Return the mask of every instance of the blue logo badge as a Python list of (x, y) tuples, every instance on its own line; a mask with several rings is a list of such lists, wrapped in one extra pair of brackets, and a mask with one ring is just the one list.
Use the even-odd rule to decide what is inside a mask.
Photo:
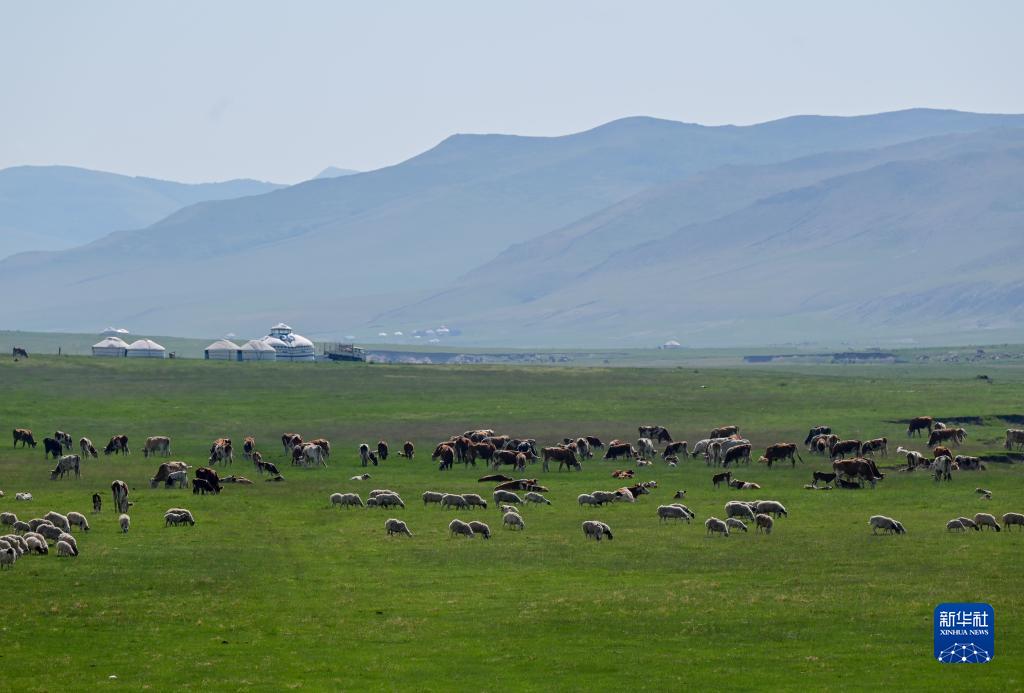
[(934, 611), (934, 656), (940, 663), (987, 663), (994, 657), (994, 611), (991, 605), (984, 603), (945, 603), (937, 606)]

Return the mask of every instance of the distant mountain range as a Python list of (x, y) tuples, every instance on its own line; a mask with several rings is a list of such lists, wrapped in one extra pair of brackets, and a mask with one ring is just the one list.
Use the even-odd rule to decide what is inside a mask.
[[(1014, 265), (1024, 239), (1024, 116), (916, 110), (849, 118), (800, 116), (747, 127), (710, 127), (633, 117), (573, 135), (549, 138), (458, 134), (402, 164), (357, 175), (321, 178), (263, 194), (191, 204), (142, 229), (118, 231), (69, 251), (22, 254), (0, 262), (0, 290), (19, 299), (0, 304), (0, 327), (43, 330), (89, 330), (112, 322), (140, 332), (189, 335), (258, 334), (282, 318), (314, 338), (354, 334), (368, 342), (378, 331), (407, 331), (444, 324), (458, 329), (465, 343), (523, 346), (649, 346), (673, 338), (687, 344), (760, 344), (803, 341), (871, 343), (910, 339), (956, 340), (1014, 333), (1024, 316), (1024, 276)], [(0, 229), (9, 223), (0, 206)]]
[(329, 166), (316, 175), (314, 179), (334, 178), (351, 175), (359, 173), (357, 170), (334, 167), (335, 166)]

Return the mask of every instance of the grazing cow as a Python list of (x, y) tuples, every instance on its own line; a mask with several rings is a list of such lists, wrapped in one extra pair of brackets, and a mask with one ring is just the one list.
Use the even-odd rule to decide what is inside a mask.
[(475, 467), (477, 458), (484, 460), (486, 464), (490, 464), (497, 449), (496, 446), (488, 442), (479, 442), (475, 443), (471, 443), (468, 447), (467, 453), (463, 459), (464, 467), (468, 467), (471, 463)]
[(222, 489), (223, 488), (218, 474), (216, 470), (208, 467), (201, 467), (194, 472), (195, 478), (204, 480), (208, 482), (212, 488), (214, 493), (219, 494)]
[(76, 478), (80, 478), (80, 459), (79, 455), (67, 455), (61, 456), (56, 466), (51, 472), (50, 479), (55, 480), (62, 478), (69, 472), (74, 471)]
[(492, 465), (496, 469), (503, 465), (508, 465), (519, 468), (520, 457), (523, 467), (525, 467), (526, 459), (525, 455), (514, 450), (496, 450), (492, 458)]
[(403, 446), (403, 451), (396, 453), (400, 456), (411, 460), (414, 456), (415, 452), (415, 448), (414, 444), (410, 441), (406, 441)]
[(252, 455), (256, 450), (254, 436), (245, 436), (243, 443), (243, 455), (245, 459), (252, 459)]
[(279, 476), (280, 474), (279, 469), (271, 462), (264, 462), (257, 451), (254, 456), (254, 463), (259, 474), (262, 475), (265, 471), (272, 476)]
[(451, 470), (456, 460), (456, 454), (454, 449), (451, 445), (441, 444), (440, 449), (439, 456), (441, 460), (439, 467), (439, 470), (443, 471), (447, 469)]
[(359, 453), (362, 467), (366, 467), (370, 458), (370, 452), (369, 447), (366, 443), (362, 443), (359, 447)]
[(669, 456), (682, 454), (684, 456), (688, 454), (687, 449), (688, 445), (687, 441), (676, 441), (678, 442), (673, 442), (667, 445), (661, 454), (662, 458), (666, 458)]
[(837, 475), (851, 479), (862, 479), (867, 481), (874, 487), (876, 482), (875, 469), (874, 465), (866, 460), (858, 458), (839, 460), (833, 462), (833, 470)]
[(170, 456), (170, 441), (169, 437), (163, 436), (153, 436), (146, 439), (143, 449), (144, 457), (148, 457), (150, 454), (166, 456)]
[(187, 472), (188, 466), (184, 461), (171, 461), (160, 464), (154, 476), (150, 481), (151, 488), (156, 488), (161, 482), (165, 482), (172, 473), (179, 472)]
[(192, 479), (192, 491), (194, 495), (218, 494), (218, 492), (207, 479), (197, 478)]
[[(759, 461), (766, 463), (770, 469), (776, 461), (783, 461), (789, 458), (794, 468), (796, 463), (796, 459), (799, 455), (796, 444), (790, 443), (777, 443), (766, 448), (765, 454), (761, 457)], [(801, 463), (803, 458), (800, 458)]]
[(43, 439), (45, 453), (44, 454), (45, 458), (49, 458), (52, 454), (54, 459), (58, 459), (63, 453), (63, 447), (60, 442), (50, 437), (47, 437)]
[(582, 471), (582, 465), (577, 458), (575, 452), (571, 449), (567, 447), (546, 447), (542, 449), (543, 457), (543, 471), (549, 471), (548, 462), (552, 459), (559, 462), (558, 470), (561, 471), (564, 465), (569, 471), (574, 468), (578, 471)]
[(68, 451), (72, 448), (73, 442), (71, 435), (65, 432), (59, 430), (55, 432), (54, 437), (58, 442), (60, 442), (63, 448)]
[(604, 445), (599, 437), (593, 436), (584, 436), (587, 441), (589, 446), (593, 449), (603, 449)]
[(830, 457), (834, 460), (838, 458), (842, 458), (847, 455), (859, 455), (861, 448), (861, 440), (841, 440), (832, 445), (830, 451)]
[(28, 446), (34, 448), (38, 445), (37, 444), (30, 429), (16, 428), (18, 429), (13, 429), (13, 435), (14, 447), (16, 448), (19, 442), (21, 442), (23, 447)]
[(130, 451), (128, 445), (128, 435), (120, 434), (111, 437), (104, 449), (104, 455), (117, 454), (129, 455)]
[(966, 437), (966, 431), (962, 428), (945, 428), (932, 430), (929, 436), (928, 442), (928, 446), (932, 447), (940, 443), (951, 441), (954, 446), (959, 446)]
[(818, 482), (821, 481), (825, 483), (826, 487), (835, 482), (837, 476), (836, 472), (830, 473), (815, 471), (813, 474), (812, 483), (811, 485), (816, 487)]
[(709, 439), (724, 438), (737, 434), (739, 430), (737, 425), (730, 425), (713, 429), (708, 436)]
[(223, 439), (215, 441), (211, 449), (208, 463), (212, 465), (221, 462), (225, 464), (229, 464), (233, 463), (233, 453), (230, 439)]
[(575, 443), (576, 449), (581, 458), (592, 458), (593, 456), (590, 446), (586, 438), (581, 437), (576, 439)]
[(934, 479), (937, 483), (942, 480), (951, 481), (952, 477), (951, 473), (952, 469), (952, 459), (947, 455), (942, 455), (934, 460), (932, 464)]
[(939, 457), (944, 456), (949, 456), (952, 460), (953, 456), (952, 452), (949, 448), (942, 446), (937, 446), (932, 449), (933, 457), (933, 461)]
[(129, 492), (127, 484), (121, 480), (116, 480), (112, 482), (111, 487), (115, 512), (120, 513), (127, 513), (129, 508), (128, 496)]
[(655, 457), (657, 453), (652, 440), (648, 438), (639, 438), (637, 441), (637, 451), (643, 459), (651, 459)]
[(281, 437), (282, 444), (285, 452), (290, 454), (295, 447), (301, 445), (303, 441), (301, 435), (294, 433), (284, 433)]
[(81, 455), (84, 457), (88, 457), (97, 458), (98, 456), (97, 450), (89, 438), (84, 437), (79, 440)]
[(881, 437), (864, 442), (861, 447), (861, 454), (864, 455), (877, 452), (884, 457), (888, 457), (887, 446), (887, 437)]
[(620, 457), (629, 457), (634, 458), (638, 455), (629, 443), (611, 443), (607, 448), (603, 458), (607, 460), (614, 460)]
[(738, 445), (731, 447), (725, 452), (722, 464), (725, 468), (731, 463), (745, 460), (749, 464), (750, 459), (751, 445), (749, 443)]
[(377, 452), (378, 456), (381, 461), (386, 461), (389, 453), (389, 447), (386, 441), (380, 440), (377, 444)]
[(325, 457), (323, 449), (321, 446), (314, 443), (307, 443), (301, 447), (303, 464), (307, 466), (327, 466), (324, 460)]
[(713, 486), (717, 488), (720, 483), (726, 483), (727, 485), (730, 483), (732, 474), (731, 471), (722, 473), (716, 474), (712, 477)]
[(809, 445), (812, 439), (817, 436), (832, 433), (832, 430), (830, 426), (815, 426), (810, 429), (805, 439), (804, 444)]
[(1005, 433), (1005, 440), (1004, 447), (1008, 450), (1020, 449), (1024, 448), (1024, 430), (1018, 429), (1007, 429)]
[(12, 357), (16, 360), (20, 357), (27, 358), (29, 357), (28, 352), (24, 348), (16, 346), (12, 348)]
[(933, 417), (927, 416), (919, 416), (910, 420), (907, 431), (907, 436), (921, 435), (921, 431), (927, 429), (930, 434), (932, 432), (934, 421)]

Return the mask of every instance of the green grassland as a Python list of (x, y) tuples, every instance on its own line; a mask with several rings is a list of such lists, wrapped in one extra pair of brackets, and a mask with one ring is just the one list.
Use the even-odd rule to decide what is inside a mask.
[[(609, 472), (622, 463), (589, 461), (582, 473), (529, 471), (550, 488), (551, 507), (524, 508), (525, 532), (501, 531), (498, 511), (449, 512), (417, 502), (424, 489), (490, 494), (480, 468), (439, 473), (428, 457), (437, 440), (470, 428), (487, 427), (549, 443), (581, 433), (635, 439), (638, 423), (664, 423), (676, 437), (695, 441), (716, 425), (736, 422), (757, 448), (780, 440), (801, 441), (809, 425), (828, 423), (845, 437), (889, 436), (892, 448), (907, 441), (901, 420), (920, 414), (983, 417), (983, 425), (968, 426), (967, 454), (1000, 455), (1006, 414), (1022, 414), (1022, 367), (988, 367), (991, 381), (978, 380), (974, 365), (712, 369), (367, 366), (362, 364), (243, 364), (180, 360), (159, 362), (35, 357), (0, 361), (0, 424), (34, 429), (38, 440), (59, 428), (102, 444), (112, 433), (127, 433), (136, 451), (129, 457), (85, 461), (81, 480), (49, 481), (42, 451), (0, 446), (0, 507), (27, 519), (52, 509), (87, 513), (93, 530), (79, 534), (79, 558), (25, 557), (0, 577), (4, 605), (0, 635), (0, 689), (61, 691), (121, 687), (133, 690), (381, 690), (576, 690), (587, 689), (736, 690), (1014, 690), (1024, 687), (1024, 532), (947, 534), (943, 523), (953, 516), (1024, 511), (1024, 469), (1006, 461), (991, 461), (986, 472), (956, 474), (952, 483), (937, 485), (923, 473), (889, 473), (874, 491), (809, 491), (802, 488), (825, 462), (806, 453), (796, 468), (741, 467), (735, 475), (764, 485), (760, 492), (714, 490), (703, 460), (640, 470), (637, 478), (658, 480), (659, 488), (636, 503), (581, 510), (576, 494), (617, 487)], [(174, 458), (199, 466), (215, 437), (254, 435), (267, 458), (287, 467), (278, 438), (285, 430), (334, 441), (328, 469), (283, 469), (286, 482), (227, 487), (218, 497), (148, 487), (157, 463), (137, 451), (147, 435), (170, 435)], [(943, 666), (932, 660), (932, 611), (940, 601), (992, 602), (997, 622), (996, 659), (984, 666)], [(790, 509), (772, 534), (707, 538), (702, 522), (731, 498), (777, 498)], [(348, 481), (361, 470), (355, 447), (381, 439), (416, 442), (416, 460), (388, 459), (367, 482)], [(329, 492), (396, 489), (408, 503), (406, 510), (329, 509)], [(108, 485), (118, 477), (132, 486), (132, 531), (119, 534)], [(447, 523), (454, 517), (486, 519), (495, 533), (491, 541), (448, 538)], [(695, 524), (659, 523), (654, 510), (684, 488)], [(866, 519), (875, 512), (895, 516), (909, 529), (905, 537), (872, 536)], [(616, 539), (599, 543), (584, 541), (579, 522), (593, 518), (610, 523)], [(197, 526), (164, 529), (161, 514), (170, 506), (189, 507)], [(406, 519), (414, 538), (385, 537), (384, 519)], [(105, 498), (102, 515), (88, 513), (94, 490)], [(231, 471), (258, 478), (239, 453)], [(13, 501), (22, 489), (35, 493), (31, 504)], [(978, 498), (976, 485), (993, 490), (993, 501)]]

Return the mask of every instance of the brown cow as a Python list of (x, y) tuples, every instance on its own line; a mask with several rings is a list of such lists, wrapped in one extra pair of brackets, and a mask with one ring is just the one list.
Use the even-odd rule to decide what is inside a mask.
[(952, 460), (954, 456), (951, 451), (948, 447), (941, 446), (937, 446), (932, 449), (933, 455), (933, 460), (938, 458), (942, 456), (948, 456)]
[[(767, 464), (770, 469), (775, 462), (789, 459), (795, 468), (796, 458), (800, 457), (797, 451), (797, 445), (793, 443), (777, 443), (766, 448), (765, 454), (761, 457), (759, 461)], [(800, 458), (801, 463), (803, 458)]]
[(850, 479), (862, 479), (868, 481), (874, 488), (876, 481), (878, 472), (877, 468), (872, 461), (862, 458), (836, 460), (833, 463), (833, 469), (836, 474)]
[(830, 455), (831, 459), (841, 458), (845, 455), (851, 454), (858, 455), (861, 449), (861, 440), (841, 440), (832, 445), (830, 451)]
[(296, 433), (284, 433), (281, 437), (282, 444), (285, 452), (290, 454), (296, 446), (301, 446), (303, 442), (302, 436)]
[(119, 435), (112, 436), (104, 450), (105, 455), (120, 453), (120, 454), (129, 455), (130, 451), (128, 445), (128, 439), (127, 435), (121, 434)]
[(486, 463), (490, 463), (496, 450), (494, 444), (483, 442), (471, 443), (463, 460), (464, 466), (468, 467), (470, 463), (475, 467), (477, 458), (483, 459)]
[(243, 443), (243, 454), (246, 459), (252, 459), (252, 455), (256, 450), (254, 436), (245, 436)]
[(559, 462), (559, 472), (564, 465), (568, 469), (574, 468), (578, 471), (582, 470), (582, 465), (578, 460), (574, 451), (567, 447), (543, 447), (543, 471), (549, 471), (548, 460), (553, 459)]
[(688, 445), (687, 441), (679, 441), (677, 442), (673, 442), (667, 445), (661, 454), (662, 458), (665, 458), (671, 455), (677, 455), (681, 452), (684, 456), (688, 454), (687, 449)]
[(381, 461), (386, 461), (389, 454), (389, 447), (387, 442), (383, 440), (380, 440), (377, 445), (377, 452), (378, 456)]
[(934, 418), (929, 416), (919, 416), (910, 420), (907, 431), (907, 436), (921, 435), (921, 431), (926, 429), (931, 433), (933, 428)]
[(320, 448), (322, 457), (325, 458), (329, 458), (331, 453), (331, 444), (328, 439), (318, 438), (310, 441), (310, 443)]
[(952, 440), (953, 445), (959, 446), (966, 437), (966, 431), (962, 428), (945, 428), (932, 430), (929, 436), (928, 442), (928, 446), (932, 446)]
[(887, 446), (887, 437), (881, 437), (864, 442), (861, 447), (861, 454), (864, 455), (875, 452), (879, 452), (883, 457), (888, 455)]
[(17, 447), (18, 442), (22, 442), (22, 447), (28, 446), (34, 448), (38, 445), (37, 444), (30, 429), (16, 428), (18, 429), (13, 429), (13, 435), (14, 447)]
[(709, 439), (723, 438), (738, 434), (738, 426), (734, 425), (730, 425), (713, 429), (708, 437)]
[(399, 456), (408, 458), (409, 459), (413, 459), (415, 452), (415, 448), (414, 444), (410, 441), (406, 441), (403, 446), (403, 450), (397, 453)]
[(751, 449), (751, 445), (748, 443), (732, 446), (725, 452), (722, 464), (723, 467), (727, 467), (730, 463), (737, 462), (741, 460), (745, 460), (749, 463)]
[(620, 457), (636, 457), (637, 453), (629, 443), (620, 443), (612, 442), (608, 447), (602, 459), (611, 460), (617, 459)]
[(455, 450), (450, 444), (441, 444), (435, 451), (435, 455), (440, 458), (441, 462), (438, 470), (443, 471), (447, 469), (451, 469), (456, 459)]

